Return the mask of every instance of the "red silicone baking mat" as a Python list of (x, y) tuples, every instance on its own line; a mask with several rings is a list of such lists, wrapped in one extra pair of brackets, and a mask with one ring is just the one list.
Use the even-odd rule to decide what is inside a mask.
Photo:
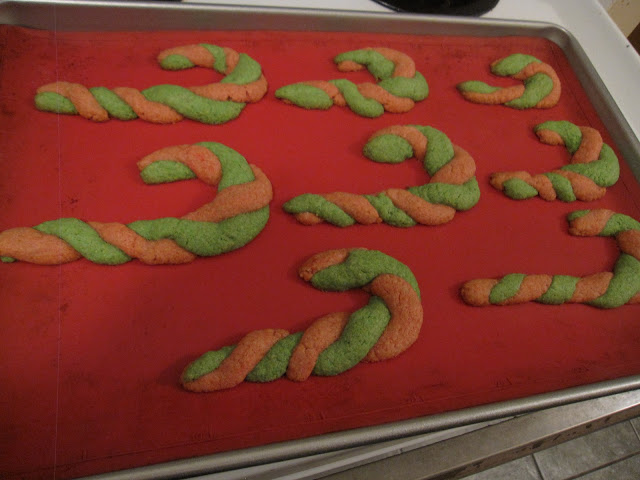
[[(517, 272), (583, 275), (611, 269), (618, 253), (614, 239), (569, 236), (565, 216), (575, 209), (605, 207), (640, 218), (640, 187), (623, 161), (621, 180), (602, 199), (591, 204), (510, 200), (488, 185), (490, 172), (508, 170), (549, 171), (568, 162), (566, 150), (538, 143), (532, 128), (545, 120), (566, 120), (600, 129), (608, 143), (612, 142), (559, 46), (540, 38), (443, 37), (309, 32), (229, 32), (59, 33), (2, 26), (0, 30), (0, 162), (0, 230), (63, 217), (122, 222), (184, 214), (207, 202), (214, 192), (196, 181), (145, 187), (134, 164), (142, 156), (169, 145), (216, 141), (235, 149), (266, 172), (275, 189), (269, 224), (251, 244), (231, 253), (178, 266), (146, 266), (136, 261), (117, 267), (101, 266), (82, 260), (61, 266), (38, 266), (20, 262), (0, 265), (0, 381), (2, 385), (0, 425), (0, 472), (7, 478), (68, 478), (414, 418), (640, 373), (640, 307), (628, 306), (606, 311), (583, 305), (551, 306), (532, 304), (508, 307), (471, 308), (460, 301), (457, 290), (465, 280)], [(425, 320), (419, 340), (399, 358), (376, 364), (361, 364), (336, 378), (312, 378), (301, 384), (282, 379), (268, 384), (246, 384), (211, 395), (183, 392), (177, 380), (185, 364), (206, 351), (232, 344), (253, 329), (271, 327), (300, 331), (323, 313), (357, 309), (366, 299), (364, 292), (320, 293), (298, 278), (295, 269), (312, 254), (329, 249), (356, 246), (381, 250), (407, 264), (414, 271), (422, 292)], [(281, 210), (284, 202), (300, 193), (342, 191), (366, 193), (426, 183), (427, 175), (415, 159), (399, 165), (373, 164), (360, 153), (367, 138), (376, 130), (392, 124), (426, 124), (441, 130), (475, 158), (482, 197), (478, 205), (443, 226), (400, 229), (382, 225), (339, 228), (328, 225), (303, 227)], [(59, 79), (95, 86), (200, 85), (221, 78), (214, 72), (197, 69), (178, 73), (162, 71), (154, 60), (159, 51), (174, 46), (202, 42), (231, 47), (260, 61), (270, 86), (266, 97), (226, 125), (208, 126), (186, 120), (174, 125), (153, 125), (140, 120), (93, 123), (78, 117), (38, 112), (32, 104), (36, 87)], [(302, 80), (342, 78), (331, 62), (336, 53), (379, 44), (409, 53), (429, 83), (431, 94), (408, 113), (365, 119), (337, 106), (327, 111), (308, 111), (279, 102), (272, 93), (280, 86)], [(472, 78), (505, 85), (513, 81), (494, 78), (487, 72), (490, 61), (517, 52), (532, 54), (555, 67), (564, 86), (561, 101), (554, 109), (520, 111), (465, 102), (454, 88), (457, 83)], [(370, 79), (365, 71), (349, 76), (355, 81)]]

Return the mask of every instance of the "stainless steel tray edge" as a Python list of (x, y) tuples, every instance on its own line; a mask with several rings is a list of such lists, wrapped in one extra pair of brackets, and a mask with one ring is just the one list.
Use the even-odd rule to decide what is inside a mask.
[(193, 477), (323, 453), (379, 442), (439, 431), (460, 426), (489, 421), (610, 395), (640, 389), (640, 375), (628, 377), (542, 394), (520, 399), (501, 402), (376, 426), (367, 427), (268, 445), (180, 460), (86, 477), (92, 480), (168, 480)]
[[(550, 23), (403, 14), (262, 7), (215, 6), (198, 4), (153, 2), (60, 1), (48, 0), (37, 1), (0, 0), (0, 24), (18, 25), (31, 28), (61, 31), (124, 30), (177, 30), (181, 29), (204, 30), (291, 30), (374, 32), (425, 35), (528, 36), (544, 38), (557, 44), (565, 54), (621, 153), (640, 182), (640, 142), (617, 106), (577, 39), (563, 27)], [(97, 475), (90, 478), (108, 480), (131, 479), (173, 479), (224, 471), (395, 439), (529, 412), (640, 388), (640, 374), (622, 378), (539, 395), (381, 425), (322, 435), (309, 438), (226, 452)]]

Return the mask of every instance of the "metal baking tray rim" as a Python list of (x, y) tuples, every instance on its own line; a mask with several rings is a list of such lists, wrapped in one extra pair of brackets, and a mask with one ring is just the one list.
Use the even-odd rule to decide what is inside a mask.
[(201, 475), (212, 474), (330, 452), (370, 444), (440, 431), (462, 426), (505, 418), (563, 405), (617, 394), (628, 391), (640, 389), (640, 374), (613, 380), (595, 383), (508, 401), (498, 402), (465, 409), (374, 426), (320, 435), (302, 439), (173, 461), (86, 477), (95, 480), (165, 480), (196, 477)]
[[(532, 36), (544, 38), (555, 43), (563, 50), (602, 121), (609, 126), (609, 132), (636, 177), (640, 182), (640, 143), (581, 46), (571, 32), (561, 26), (545, 22), (489, 19), (342, 10), (322, 10), (302, 8), (262, 7), (151, 2), (51, 0), (0, 0), (0, 24), (16, 25), (31, 28), (61, 31), (120, 30), (211, 30), (217, 28), (228, 30), (285, 30), (342, 31), (441, 35), (514, 36)], [(207, 474), (279, 461), (436, 431), (521, 414), (574, 402), (640, 389), (640, 374), (522, 398), (385, 424), (320, 435), (308, 438), (190, 458), (92, 476), (93, 479), (168, 479)]]

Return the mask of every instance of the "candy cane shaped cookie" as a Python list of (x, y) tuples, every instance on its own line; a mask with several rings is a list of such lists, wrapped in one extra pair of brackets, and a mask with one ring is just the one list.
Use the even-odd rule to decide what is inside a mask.
[(428, 95), (428, 85), (422, 74), (416, 70), (414, 61), (407, 54), (388, 48), (368, 48), (341, 53), (334, 58), (338, 70), (345, 72), (357, 71), (366, 67), (376, 80), (378, 84), (369, 82), (356, 84), (346, 79), (338, 79), (326, 81), (307, 81), (284, 86), (276, 90), (275, 95), (284, 101), (308, 109), (328, 109), (333, 105), (346, 106), (356, 114), (366, 117), (378, 117), (386, 111), (393, 113), (403, 113), (412, 109), (417, 101), (424, 100)]
[(476, 306), (499, 305), (511, 305), (533, 301), (553, 305), (568, 303), (583, 303), (606, 309), (619, 307), (626, 304), (640, 304), (640, 222), (628, 216), (604, 209), (591, 210), (573, 211), (568, 217), (570, 233), (577, 236), (602, 236), (615, 237), (621, 252), (616, 262), (612, 272), (602, 272), (580, 278), (566, 275), (529, 275), (517, 273), (507, 275), (500, 279), (478, 279), (467, 282), (461, 287), (461, 296), (466, 303)]
[(567, 121), (550, 121), (537, 125), (534, 130), (541, 142), (551, 145), (564, 145), (572, 156), (569, 164), (550, 172), (534, 175), (523, 171), (494, 173), (490, 178), (491, 185), (513, 199), (527, 199), (538, 195), (545, 200), (552, 201), (557, 199), (567, 202), (578, 200), (591, 201), (602, 198), (606, 192), (606, 188), (615, 184), (619, 177), (619, 164), (618, 159), (611, 147), (604, 143), (600, 133), (594, 128), (585, 126), (579, 127)]
[(207, 44), (200, 44), (177, 47), (162, 51), (157, 57), (162, 68), (169, 70), (181, 70), (197, 66), (211, 68), (226, 76), (219, 82), (202, 86), (186, 87), (165, 84), (153, 86), (141, 91), (131, 87), (118, 87), (110, 89), (103, 87), (88, 88), (80, 84), (61, 81), (41, 86), (35, 97), (35, 105), (40, 110), (65, 114), (76, 114), (93, 121), (102, 122), (114, 118), (125, 120), (140, 118), (148, 122), (166, 124), (175, 123), (185, 118), (209, 124), (221, 124), (238, 117), (246, 104), (259, 101), (267, 92), (267, 83), (259, 63), (244, 53), (239, 53), (230, 48)]
[(63, 218), (42, 223), (34, 227), (17, 227), (0, 232), (0, 256), (3, 262), (21, 261), (49, 265), (71, 262), (83, 257), (95, 263), (113, 265), (121, 264), (136, 258), (147, 264), (176, 264), (189, 262), (200, 256), (214, 256), (239, 248), (253, 240), (265, 226), (269, 216), (269, 204), (272, 198), (271, 183), (258, 167), (248, 164), (244, 157), (234, 150), (216, 142), (204, 142), (199, 144), (175, 146), (161, 149), (143, 158), (138, 163), (142, 179), (149, 184), (169, 182), (197, 177), (206, 184), (219, 187), (213, 200), (181, 218), (170, 217), (151, 220), (140, 220), (126, 225), (119, 223), (86, 222), (76, 218)]
[(363, 149), (364, 155), (375, 162), (398, 163), (412, 157), (421, 160), (431, 180), (427, 184), (406, 189), (392, 188), (373, 195), (361, 195), (343, 192), (323, 194), (303, 194), (285, 203), (283, 207), (286, 212), (294, 214), (300, 223), (310, 226), (324, 221), (343, 228), (357, 223), (365, 225), (384, 223), (399, 227), (409, 227), (417, 225), (440, 225), (452, 220), (456, 212), (470, 209), (478, 202), (480, 193), (475, 174), (475, 161), (465, 150), (453, 144), (445, 134), (430, 126), (407, 125), (383, 128), (373, 134)]
[(540, 108), (551, 108), (558, 103), (561, 93), (561, 83), (556, 73), (552, 67), (532, 56), (518, 53), (510, 55), (504, 58), (497, 60), (491, 64), (491, 72), (496, 75), (521, 80), (522, 84), (503, 88), (491, 86), (481, 81), (466, 81), (458, 84), (457, 88), (465, 99), (472, 102), (491, 105), (502, 104), (517, 109)]
[(409, 268), (397, 260), (379, 251), (362, 249), (341, 249), (323, 252), (310, 257), (299, 269), (300, 277), (322, 291), (343, 291), (359, 288), (370, 294), (369, 304), (352, 313), (342, 312), (325, 315), (311, 324), (304, 332), (293, 333), (280, 329), (267, 329), (250, 332), (236, 344), (205, 353), (186, 367), (181, 376), (183, 388), (197, 392), (208, 392), (234, 387), (245, 380), (253, 382), (268, 382), (284, 376), (295, 381), (304, 381), (312, 374), (323, 376), (337, 375), (353, 367), (361, 361), (376, 362), (396, 357), (412, 345), (418, 337), (423, 319), (423, 313), (417, 281)]

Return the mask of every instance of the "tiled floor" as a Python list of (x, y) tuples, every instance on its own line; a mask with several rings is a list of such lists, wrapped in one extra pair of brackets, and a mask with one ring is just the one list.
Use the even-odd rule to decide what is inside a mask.
[(567, 480), (571, 479), (588, 480), (640, 480), (640, 416), (631, 420), (620, 423), (533, 454), (464, 478), (464, 480)]

